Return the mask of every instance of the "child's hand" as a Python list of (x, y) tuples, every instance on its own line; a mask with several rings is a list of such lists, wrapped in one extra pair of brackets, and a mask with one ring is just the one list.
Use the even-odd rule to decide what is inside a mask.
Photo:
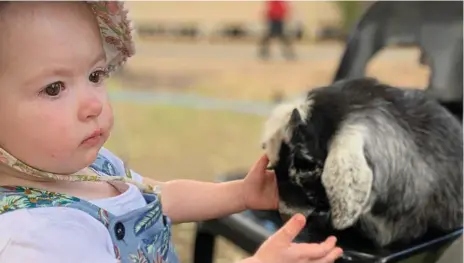
[(307, 263), (332, 263), (342, 255), (342, 249), (335, 247), (336, 237), (330, 237), (325, 241), (319, 244), (315, 243), (292, 243), (293, 240), (303, 228), (305, 224), (305, 218), (301, 215), (295, 215), (280, 229), (263, 243), (254, 256), (244, 260), (242, 263)]
[(259, 210), (273, 210), (278, 208), (278, 203), (279, 199), (275, 173), (266, 169), (269, 161), (266, 155), (263, 155), (252, 167), (243, 181), (243, 185), (242, 198), (246, 209)]

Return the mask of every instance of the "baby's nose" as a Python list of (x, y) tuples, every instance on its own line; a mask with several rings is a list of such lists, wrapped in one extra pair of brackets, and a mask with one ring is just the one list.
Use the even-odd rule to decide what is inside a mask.
[(79, 119), (83, 121), (97, 117), (102, 113), (103, 107), (103, 101), (99, 97), (97, 94), (87, 94), (82, 100), (79, 111)]

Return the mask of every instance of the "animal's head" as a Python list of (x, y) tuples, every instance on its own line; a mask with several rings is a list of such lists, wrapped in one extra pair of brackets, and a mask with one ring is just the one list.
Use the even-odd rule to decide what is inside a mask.
[(362, 97), (358, 94), (366, 94), (365, 87), (370, 87), (368, 82), (350, 80), (329, 86), (309, 91), (306, 96), (288, 103), (280, 104), (271, 112), (265, 125), (262, 141), (262, 145), (276, 174), (280, 200), (280, 213), (287, 214), (302, 213), (309, 217), (312, 225), (320, 225), (339, 230), (346, 229), (354, 225), (362, 214), (370, 209), (375, 196), (371, 194), (373, 180), (373, 173), (365, 154), (366, 147), (365, 138), (371, 136), (366, 125), (361, 123), (345, 123), (351, 110), (363, 104), (368, 104), (377, 97), (383, 95), (371, 95)]
[(310, 121), (313, 101), (310, 97), (298, 99), (292, 102), (278, 105), (271, 113), (265, 125), (264, 133), (262, 141), (262, 146), (268, 156), (270, 163), (276, 174), (277, 178), (280, 197), (280, 204), (279, 209), (281, 214), (287, 214), (302, 213), (308, 217), (318, 218), (319, 220), (328, 221), (322, 223), (328, 223), (330, 208), (324, 188), (321, 182), (321, 178), (324, 163), (327, 153), (327, 147), (324, 142), (320, 140), (319, 131)]

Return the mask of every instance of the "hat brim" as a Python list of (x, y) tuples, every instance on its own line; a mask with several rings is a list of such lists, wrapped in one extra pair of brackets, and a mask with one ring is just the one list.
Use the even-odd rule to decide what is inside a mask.
[(135, 54), (135, 47), (133, 37), (133, 27), (128, 16), (128, 10), (125, 9), (124, 2), (120, 1), (89, 1), (88, 3), (95, 15), (100, 29), (102, 41), (107, 58), (109, 71), (113, 72), (125, 63), (127, 59)]

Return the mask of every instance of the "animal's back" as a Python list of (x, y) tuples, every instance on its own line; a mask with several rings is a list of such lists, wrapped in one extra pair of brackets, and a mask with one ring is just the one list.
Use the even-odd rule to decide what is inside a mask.
[[(448, 111), (436, 101), (428, 98), (422, 90), (408, 90), (393, 87), (376, 82), (374, 79), (365, 78), (338, 82), (333, 85), (311, 91), (309, 96), (313, 97), (314, 102), (311, 112), (311, 120), (322, 118), (337, 130), (340, 124), (350, 115), (358, 115), (374, 120), (380, 114), (398, 124), (410, 137), (419, 148), (422, 154), (427, 155), (432, 152), (442, 153), (441, 156), (453, 156), (458, 158), (441, 160), (448, 163), (462, 164), (463, 144), (463, 131), (461, 123)], [(429, 158), (439, 158), (440, 155), (435, 155)]]
[[(348, 120), (367, 125), (371, 132), (371, 144), (365, 148), (366, 156), (374, 171), (374, 192), (377, 196), (376, 204), (372, 208), (372, 215), (387, 220), (376, 224), (388, 224), (387, 221), (391, 222), (392, 232), (408, 232), (404, 228), (415, 227), (419, 233), (421, 227), (435, 227), (446, 229), (454, 228), (462, 222), (462, 182), (463, 148), (462, 127), (458, 120), (434, 100), (427, 98), (424, 92), (419, 90), (405, 90), (378, 83), (371, 79), (358, 79), (338, 82), (331, 86), (315, 90), (309, 93), (313, 98), (314, 102), (311, 113), (311, 119), (325, 121), (323, 126), (335, 128), (327, 140), (328, 143), (333, 135)], [(412, 221), (406, 218), (410, 216), (417, 217)]]

